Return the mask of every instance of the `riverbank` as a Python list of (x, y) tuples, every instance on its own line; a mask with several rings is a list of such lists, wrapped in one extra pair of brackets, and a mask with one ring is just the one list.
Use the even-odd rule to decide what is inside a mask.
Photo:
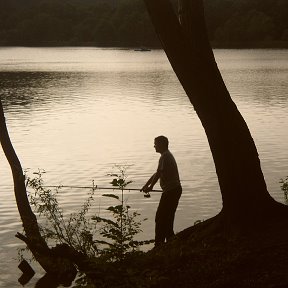
[(179, 233), (174, 240), (160, 248), (149, 251), (146, 255), (133, 258), (117, 266), (106, 267), (107, 271), (111, 271), (109, 276), (104, 276), (96, 270), (90, 273), (92, 287), (157, 288), (174, 288), (178, 287), (187, 288), (232, 288), (262, 288), (266, 287), (275, 288), (288, 287), (288, 277), (287, 273), (288, 263), (288, 253), (286, 248), (288, 237), (286, 231), (287, 221), (271, 222), (261, 227), (255, 227), (255, 231), (248, 231), (244, 233), (230, 232), (225, 231), (225, 227), (218, 228), (213, 218), (191, 227)]

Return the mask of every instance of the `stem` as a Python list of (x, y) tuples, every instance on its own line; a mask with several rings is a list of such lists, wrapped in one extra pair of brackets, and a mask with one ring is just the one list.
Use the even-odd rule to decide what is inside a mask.
[(123, 194), (124, 194), (123, 190), (124, 190), (122, 185), (121, 196), (121, 208), (120, 221), (121, 237), (121, 258), (123, 258), (123, 211), (124, 199)]

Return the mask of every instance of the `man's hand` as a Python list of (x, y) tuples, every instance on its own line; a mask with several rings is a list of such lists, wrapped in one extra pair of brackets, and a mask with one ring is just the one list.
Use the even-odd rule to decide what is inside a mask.
[(145, 185), (141, 188), (140, 192), (148, 193), (148, 192), (152, 191), (153, 187)]
[(144, 192), (144, 196), (145, 198), (149, 198), (151, 197), (149, 193), (151, 190), (152, 192), (153, 187), (150, 186), (146, 184), (147, 185), (145, 185), (141, 188), (140, 192)]

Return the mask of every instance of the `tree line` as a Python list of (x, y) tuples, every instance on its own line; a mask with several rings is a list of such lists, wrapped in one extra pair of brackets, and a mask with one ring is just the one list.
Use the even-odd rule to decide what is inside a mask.
[[(65, 45), (122, 46), (148, 46), (152, 47), (160, 46), (147, 13), (143, 0), (61, 0), (0, 0), (0, 45)], [(282, 44), (288, 42), (288, 0), (205, 0), (205, 14), (209, 37), (212, 42), (219, 46), (248, 45), (255, 43), (281, 42)]]

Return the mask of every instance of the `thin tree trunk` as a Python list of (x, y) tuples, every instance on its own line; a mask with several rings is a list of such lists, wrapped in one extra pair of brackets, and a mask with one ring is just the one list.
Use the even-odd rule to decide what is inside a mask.
[(50, 249), (40, 233), (36, 217), (31, 209), (26, 192), (25, 181), (22, 168), (19, 160), (14, 149), (9, 136), (5, 120), (1, 97), (0, 99), (0, 141), (5, 155), (10, 165), (12, 173), (14, 185), (14, 191), (18, 209), (23, 225), (24, 230), (26, 235), (25, 236), (19, 233), (15, 236), (17, 237), (25, 242), (36, 259), (47, 273), (54, 274), (57, 279), (61, 282), (71, 282), (74, 278), (76, 274), (76, 269), (68, 260), (57, 257), (53, 257)]
[(261, 168), (257, 150), (246, 123), (231, 98), (217, 66), (207, 35), (202, 0), (179, 0), (180, 16), (181, 25), (169, 0), (144, 0), (158, 36), (169, 60), (176, 74), (201, 121), (207, 136), (215, 165), (222, 196), (223, 204), (222, 213), (230, 223), (247, 223), (253, 220), (258, 220), (268, 214), (268, 210), (274, 208), (275, 202), (269, 195)]

